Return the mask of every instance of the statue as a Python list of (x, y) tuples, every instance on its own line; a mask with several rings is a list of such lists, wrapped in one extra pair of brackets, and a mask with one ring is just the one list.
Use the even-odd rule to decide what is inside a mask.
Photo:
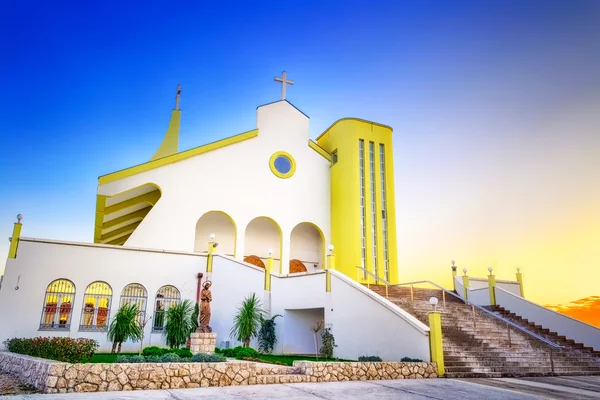
[(201, 299), (200, 311), (198, 323), (198, 328), (197, 332), (206, 333), (211, 333), (213, 329), (209, 326), (211, 314), (210, 302), (212, 301), (212, 295), (210, 289), (211, 285), (212, 285), (211, 281), (205, 281), (200, 297)]

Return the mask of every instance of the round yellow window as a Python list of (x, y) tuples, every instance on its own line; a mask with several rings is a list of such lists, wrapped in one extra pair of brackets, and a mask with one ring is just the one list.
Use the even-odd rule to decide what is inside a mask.
[(284, 152), (276, 152), (271, 156), (270, 161), (270, 168), (273, 173), (280, 178), (285, 179), (290, 177), (294, 174), (296, 169), (296, 165), (295, 161), (292, 156), (288, 153)]

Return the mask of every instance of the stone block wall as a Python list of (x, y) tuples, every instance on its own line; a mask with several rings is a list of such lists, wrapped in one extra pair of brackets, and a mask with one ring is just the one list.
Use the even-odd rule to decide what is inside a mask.
[(217, 333), (203, 333), (195, 332), (191, 334), (190, 343), (190, 349), (193, 354), (201, 353), (208, 354), (213, 354), (216, 346), (216, 341)]
[(299, 374), (307, 375), (316, 378), (316, 382), (350, 381), (361, 380), (409, 379), (432, 378), (437, 378), (436, 363), (426, 362), (409, 363), (401, 362), (307, 362), (295, 361), (294, 366), (297, 370)]
[(310, 362), (296, 361), (292, 367), (244, 361), (235, 361), (219, 363), (194, 363), (190, 362), (168, 363), (74, 364), (53, 361), (6, 352), (0, 352), (0, 371), (11, 374), (47, 393), (83, 392), (189, 388), (217, 386), (228, 386), (279, 383), (350, 381), (361, 380), (406, 379), (431, 378), (437, 377), (435, 363), (370, 362)]

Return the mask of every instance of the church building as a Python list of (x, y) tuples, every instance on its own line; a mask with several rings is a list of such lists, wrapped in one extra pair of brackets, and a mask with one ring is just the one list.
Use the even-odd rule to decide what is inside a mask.
[[(412, 357), (429, 360), (428, 327), (403, 310), (365, 288), (364, 284), (398, 282), (392, 127), (352, 117), (336, 121), (313, 141), (309, 136), (309, 117), (285, 98), (286, 85), (294, 83), (282, 76), (282, 99), (256, 108), (256, 125), (245, 132), (184, 151), (179, 150), (179, 134), (181, 122), (180, 86), (165, 137), (150, 161), (98, 177), (93, 244), (21, 236), (21, 219), (16, 223), (0, 293), (0, 343), (9, 337), (64, 336), (96, 338), (104, 351), (111, 348), (105, 334), (112, 318), (122, 304), (136, 302), (148, 322), (143, 345), (164, 345), (164, 321), (167, 308), (184, 299), (197, 300), (202, 275), (213, 282), (212, 324), (219, 348), (237, 345), (229, 333), (237, 307), (246, 296), (256, 292), (268, 312), (284, 316), (277, 326), (278, 340), (276, 352), (295, 354), (314, 353), (314, 337), (309, 327), (320, 321), (337, 334), (337, 353), (341, 358), (389, 352), (389, 345), (403, 330), (406, 343), (394, 347), (388, 358)], [(124, 349), (133, 349), (140, 344), (126, 343)]]

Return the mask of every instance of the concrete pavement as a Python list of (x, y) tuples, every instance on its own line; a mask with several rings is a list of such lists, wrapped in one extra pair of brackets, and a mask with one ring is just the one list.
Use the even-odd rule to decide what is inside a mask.
[(2, 397), (11, 400), (40, 398), (44, 400), (64, 399), (73, 400), (132, 400), (136, 399), (177, 400), (207, 399), (216, 400), (261, 400), (265, 399), (306, 400), (331, 399), (350, 400), (365, 400), (374, 399), (381, 400), (412, 399), (465, 400), (474, 399), (497, 400), (536, 399), (537, 397), (516, 393), (502, 389), (479, 385), (464, 381), (447, 379), (423, 379), (418, 380), (369, 381), (267, 385), (239, 386), (235, 387), (218, 387), (191, 389), (114, 392), (22, 395)]

